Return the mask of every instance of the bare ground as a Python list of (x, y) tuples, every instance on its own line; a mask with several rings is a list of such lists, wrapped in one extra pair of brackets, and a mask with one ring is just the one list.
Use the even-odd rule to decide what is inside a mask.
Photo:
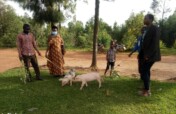
[[(162, 56), (162, 61), (155, 63), (153, 67), (152, 68), (151, 77), (153, 80), (166, 81), (175, 81), (176, 79), (176, 56)], [(74, 68), (77, 70), (82, 70), (89, 69), (92, 60), (92, 56), (91, 52), (70, 51), (69, 51), (68, 51), (65, 56), (65, 67), (66, 69), (70, 68)], [(118, 53), (117, 56), (117, 60), (115, 68), (119, 73), (120, 75), (125, 76), (135, 77), (138, 78), (139, 76), (137, 68), (137, 55), (135, 54), (130, 58), (128, 57), (127, 53)], [(0, 49), (0, 71), (1, 73), (5, 71), (16, 67), (20, 67), (22, 65), (21, 64), (18, 58), (18, 54), (16, 49)], [(106, 66), (105, 54), (102, 53), (97, 55), (97, 65), (102, 74), (103, 73)], [(46, 59), (43, 57), (39, 57), (38, 55), (39, 66), (45, 66), (46, 64)], [(43, 55), (44, 56), (45, 51), (41, 51)], [(42, 70), (43, 67), (41, 67)]]

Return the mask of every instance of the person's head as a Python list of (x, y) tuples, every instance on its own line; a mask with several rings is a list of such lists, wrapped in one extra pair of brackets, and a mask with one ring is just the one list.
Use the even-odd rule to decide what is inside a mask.
[(54, 25), (53, 24), (52, 29), (51, 35), (57, 35), (58, 33), (58, 27)]
[(23, 31), (26, 35), (27, 34), (30, 32), (30, 25), (28, 24), (24, 24), (23, 27)]
[(146, 14), (148, 15), (145, 15), (144, 20), (144, 24), (147, 25), (147, 26), (152, 24), (154, 20), (154, 15), (150, 14)]
[(143, 35), (144, 32), (147, 28), (148, 27), (144, 26), (141, 28), (141, 32)]
[(113, 41), (111, 41), (110, 46), (111, 49), (113, 49), (115, 45), (115, 42)]

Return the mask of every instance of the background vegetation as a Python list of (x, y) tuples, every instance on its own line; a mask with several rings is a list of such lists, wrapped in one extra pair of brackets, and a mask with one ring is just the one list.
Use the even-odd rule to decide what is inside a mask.
[[(28, 23), (31, 25), (32, 31), (36, 37), (39, 47), (46, 47), (47, 36), (51, 33), (50, 32), (51, 23), (47, 21), (43, 20), (42, 22), (46, 22), (44, 23), (40, 23), (34, 18), (32, 18), (27, 15), (23, 16), (24, 17), (18, 16), (16, 15), (13, 9), (9, 6), (5, 5), (5, 2), (1, 1), (0, 6), (0, 47), (15, 47), (15, 43), (16, 37), (18, 33), (22, 32), (22, 26), (24, 23)], [(102, 43), (105, 47), (108, 47), (109, 42), (113, 39), (117, 40), (119, 44), (125, 44), (128, 49), (132, 48), (137, 36), (140, 35), (140, 29), (143, 25), (143, 19), (144, 15), (143, 12), (141, 12), (137, 14), (131, 13), (131, 15), (126, 21), (123, 25), (119, 25), (116, 21), (113, 26), (108, 25), (108, 24), (101, 19), (99, 19), (98, 43)], [(64, 17), (63, 18), (59, 20), (59, 24), (61, 27), (59, 30), (59, 32), (63, 38), (65, 42), (66, 47), (77, 48), (91, 48), (93, 43), (93, 32), (94, 20), (93, 16), (85, 25), (80, 21), (76, 21), (75, 18), (73, 21), (69, 22), (67, 26), (61, 26), (61, 23), (64, 22), (63, 19), (65, 20), (68, 18)], [(163, 18), (162, 20), (157, 20), (156, 24), (160, 27), (162, 26), (161, 44), (161, 48), (176, 48), (176, 14), (176, 10), (174, 13), (167, 18)], [(71, 13), (74, 7), (74, 3), (73, 2), (71, 6), (72, 10), (68, 10), (68, 12)]]

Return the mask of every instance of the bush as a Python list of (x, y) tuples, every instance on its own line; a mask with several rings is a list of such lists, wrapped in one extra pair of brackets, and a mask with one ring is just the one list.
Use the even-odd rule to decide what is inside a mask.
[(87, 41), (85, 36), (80, 36), (82, 35), (78, 36), (76, 43), (76, 46), (81, 47), (83, 48), (87, 46)]
[(111, 39), (112, 40), (111, 36), (106, 32), (108, 31), (101, 31), (100, 33), (99, 31), (98, 38), (98, 43), (99, 43), (103, 44), (106, 48), (109, 47), (110, 43)]
[(173, 46), (173, 48), (175, 48), (176, 50), (176, 39)]
[(167, 46), (163, 43), (164, 42), (160, 40), (160, 48), (165, 49), (166, 47)]

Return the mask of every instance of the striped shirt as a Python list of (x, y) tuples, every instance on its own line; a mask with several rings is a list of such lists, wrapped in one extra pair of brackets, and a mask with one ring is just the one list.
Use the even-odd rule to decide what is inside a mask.
[(115, 62), (116, 56), (116, 51), (117, 50), (113, 49), (110, 48), (107, 52), (107, 61), (110, 62)]
[(35, 55), (35, 48), (37, 47), (36, 44), (35, 38), (32, 33), (27, 34), (21, 33), (17, 36), (17, 45), (18, 51), (20, 55), (27, 55), (28, 56)]

